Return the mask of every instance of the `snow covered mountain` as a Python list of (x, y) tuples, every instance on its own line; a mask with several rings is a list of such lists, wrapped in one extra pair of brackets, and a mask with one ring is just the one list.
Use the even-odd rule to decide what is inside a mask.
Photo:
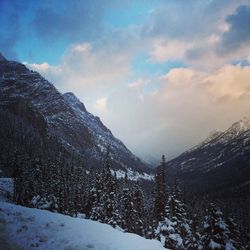
[(53, 136), (70, 152), (74, 152), (84, 159), (86, 168), (98, 167), (102, 165), (103, 157), (105, 149), (109, 144), (112, 161), (112, 165), (114, 169), (126, 171), (128, 169), (137, 173), (150, 172), (148, 166), (130, 152), (122, 142), (113, 136), (110, 130), (103, 124), (99, 118), (89, 113), (84, 106), (73, 93), (62, 94), (49, 82), (36, 72), (30, 70), (23, 64), (13, 61), (8, 61), (0, 54), (0, 109), (7, 110), (21, 117), (35, 128), (41, 136)]
[(250, 180), (250, 116), (248, 116), (235, 123), (223, 132), (213, 132), (208, 138), (198, 145), (185, 152), (176, 158), (168, 162), (169, 170), (170, 173), (177, 174), (187, 183), (191, 184), (195, 184), (196, 188), (199, 186), (212, 188), (215, 185), (226, 185), (230, 186), (243, 183)]

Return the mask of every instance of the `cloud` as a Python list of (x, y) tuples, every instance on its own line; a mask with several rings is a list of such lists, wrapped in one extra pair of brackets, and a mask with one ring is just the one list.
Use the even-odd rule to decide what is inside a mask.
[(127, 53), (127, 51), (117, 51), (115, 47), (112, 52), (113, 48), (105, 49), (94, 48), (91, 43), (80, 43), (70, 46), (58, 66), (52, 66), (47, 63), (37, 64), (27, 64), (31, 69), (39, 71), (42, 75), (55, 84), (58, 88), (64, 92), (72, 91), (78, 94), (78, 95), (86, 97), (90, 96), (93, 98), (102, 96), (112, 87), (123, 81), (128, 77), (131, 72), (130, 62), (131, 60), (131, 54)]
[(146, 151), (147, 155), (159, 156), (164, 153), (170, 158), (175, 156), (204, 139), (212, 130), (224, 130), (231, 124), (246, 115), (250, 115), (249, 111), (250, 101), (250, 66), (245, 67), (229, 65), (226, 65), (210, 73), (186, 68), (174, 69), (159, 79), (162, 83), (161, 88), (156, 92), (145, 95), (143, 99), (140, 97), (141, 93), (139, 89), (126, 87), (115, 92), (105, 100), (106, 109), (105, 113), (101, 111), (95, 110), (113, 132), (117, 135), (135, 152), (139, 155), (144, 156)]
[[(236, 59), (241, 59), (247, 56), (247, 52), (250, 48), (248, 41), (248, 37), (249, 31), (248, 26), (249, 20), (249, 7), (239, 5), (247, 3), (247, 1), (211, 1), (207, 2), (191, 1), (183, 3), (182, 1), (169, 2), (155, 9), (152, 13), (142, 29), (143, 36), (148, 40), (148, 48), (150, 57), (153, 62), (163, 63), (169, 60), (180, 59), (186, 64), (197, 69), (210, 71), (222, 66), (226, 63), (229, 63)], [(238, 43), (236, 42), (242, 40)]]
[[(249, 114), (250, 86), (249, 50), (247, 34), (240, 34), (247, 27), (241, 23), (247, 21), (249, 7), (238, 7), (247, 2), (243, 0), (235, 1), (231, 0), (211, 1), (161, 1), (148, 15), (148, 19), (143, 23), (120, 28), (108, 26), (103, 21), (106, 6), (99, 5), (96, 10), (90, 11), (92, 3), (87, 4), (84, 8), (80, 8), (81, 3), (73, 2), (63, 17), (63, 7), (59, 10), (43, 6), (44, 12), (36, 13), (33, 26), (37, 28), (37, 33), (48, 46), (52, 42), (62, 38), (70, 41), (71, 45), (67, 49), (58, 64), (54, 66), (48, 63), (36, 64), (27, 64), (33, 69), (38, 71), (54, 84), (63, 92), (73, 91), (86, 105), (90, 111), (100, 116), (115, 135), (121, 139), (137, 154), (145, 156), (145, 153), (158, 156), (165, 152), (170, 158), (199, 142), (215, 129), (222, 130), (243, 116)], [(181, 68), (166, 67), (167, 63), (176, 60), (180, 61), (186, 68)], [(144, 61), (153, 65), (150, 69), (146, 67)], [(134, 61), (139, 65), (137, 71)], [(78, 11), (72, 16), (76, 7)], [(221, 50), (225, 43), (225, 51)], [(237, 40), (240, 46), (235, 46)]]
[(147, 83), (148, 85), (150, 81), (146, 79), (138, 78), (138, 79), (128, 84), (128, 86), (129, 88), (140, 89), (147, 85)]
[(106, 97), (102, 97), (102, 98), (96, 100), (95, 106), (94, 108), (99, 112), (104, 113), (106, 111), (107, 107), (107, 99)]
[(176, 40), (167, 41), (165, 40), (157, 40), (153, 42), (152, 51), (150, 52), (151, 60), (159, 63), (164, 62), (170, 60), (183, 59), (184, 56), (186, 51), (190, 48), (192, 47), (192, 43), (188, 42), (183, 42)]
[(158, 6), (152, 11), (148, 20), (144, 26), (143, 30), (146, 35), (151, 37), (162, 38), (168, 38), (182, 40), (187, 41), (191, 39), (195, 39), (206, 36), (222, 28), (218, 24), (242, 2), (245, 1), (237, 1), (237, 4), (234, 0), (211, 1), (207, 1), (203, 2), (195, 0), (193, 1), (168, 1), (163, 4)]
[(226, 18), (226, 20), (229, 25), (229, 29), (223, 34), (221, 44), (220, 51), (218, 52), (224, 53), (231, 52), (231, 51), (240, 49), (243, 46), (249, 44), (250, 40), (250, 31), (249, 27), (250, 19), (250, 5), (242, 5), (244, 6), (239, 6), (236, 11), (236, 12)]
[(46, 62), (39, 64), (34, 64), (36, 63), (30, 64), (26, 62), (23, 62), (23, 64), (24, 64), (35, 71), (39, 72), (40, 74), (48, 76), (50, 75), (54, 76), (52, 75), (57, 75), (62, 73), (61, 69), (58, 67), (50, 65)]
[[(129, 1), (118, 3), (114, 1), (81, 1), (75, 0), (65, 3), (58, 0), (53, 0), (34, 5), (32, 1), (21, 4), (14, 1), (13, 5), (5, 1), (3, 5), (11, 9), (0, 13), (7, 13), (5, 22), (1, 22), (5, 34), (0, 42), (6, 53), (14, 55), (15, 49), (23, 49), (27, 55), (21, 60), (37, 62), (34, 58), (38, 57), (40, 62), (44, 61), (45, 50), (49, 51), (48, 60), (54, 63), (59, 61), (58, 57), (69, 46), (73, 44), (90, 43), (94, 48), (105, 49), (112, 54), (122, 50), (129, 54), (147, 53), (152, 62), (163, 63), (169, 60), (181, 59), (186, 63), (196, 67), (204, 64), (204, 69), (209, 67), (204, 59), (207, 56), (215, 62), (220, 62), (220, 66), (231, 58), (224, 56), (218, 55), (216, 48), (220, 41), (221, 37), (229, 28), (233, 13), (238, 6), (247, 2), (246, 0), (232, 1), (234, 0), (209, 1), (203, 2), (195, 0), (189, 1), (156, 1), (152, 10), (145, 14), (143, 20), (135, 25), (128, 24), (118, 29), (115, 24), (111, 14), (123, 9), (123, 16), (120, 21), (137, 7)], [(7, 35), (8, 26), (11, 34)], [(32, 45), (27, 47), (28, 42)], [(143, 0), (138, 5), (143, 4)], [(29, 41), (28, 37), (33, 37)]]
[[(157, 2), (154, 9), (149, 12), (145, 21), (140, 24), (119, 28), (109, 25), (105, 22), (105, 17), (109, 11), (114, 11), (120, 8), (128, 8), (128, 12), (133, 5), (126, 2), (120, 6), (116, 4), (112, 6), (113, 1), (92, 1), (87, 3), (83, 1), (73, 1), (69, 4), (65, 5), (58, 5), (58, 1), (54, 0), (39, 7), (36, 11), (32, 22), (32, 26), (39, 39), (52, 46), (60, 41), (77, 44), (84, 43), (90, 43), (94, 48), (105, 49), (111, 54), (123, 52), (129, 54), (147, 53), (152, 62), (161, 63), (171, 60), (181, 60), (188, 65), (204, 70), (210, 70), (223, 65), (229, 61), (233, 56), (229, 57), (226, 55), (220, 56), (217, 50), (222, 36), (229, 28), (228, 19), (239, 5), (247, 1), (244, 0), (235, 1), (229, 0), (202, 2), (194, 0), (189, 2), (183, 1), (177, 1)], [(204, 58), (209, 58), (209, 60), (204, 60)]]
[(34, 30), (37, 34), (41, 40), (45, 40), (47, 42), (56, 42), (60, 39), (66, 39), (72, 42), (80, 41), (88, 39), (95, 37), (101, 31), (102, 23), (102, 19), (104, 7), (106, 1), (100, 2), (94, 0), (92, 1), (78, 1), (74, 0), (69, 2), (66, 4), (60, 1), (54, 0), (44, 4), (37, 9), (35, 13), (31, 24)]

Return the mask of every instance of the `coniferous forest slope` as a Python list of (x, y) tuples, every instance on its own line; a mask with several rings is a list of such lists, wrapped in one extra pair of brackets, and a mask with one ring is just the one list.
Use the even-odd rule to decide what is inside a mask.
[[(159, 240), (164, 248), (175, 249), (248, 249), (249, 245), (249, 202), (249, 133), (250, 123), (248, 117), (236, 123), (225, 132), (215, 134), (199, 145), (166, 164), (164, 155), (155, 171), (154, 176), (148, 166), (131, 153), (121, 141), (115, 138), (99, 119), (88, 112), (82, 103), (72, 93), (60, 94), (54, 86), (37, 73), (29, 70), (22, 64), (7, 60), (0, 55), (0, 165), (1, 175), (13, 177), (13, 192), (8, 196), (17, 204), (35, 209), (43, 209), (73, 217), (85, 218), (107, 224), (120, 231), (134, 233), (146, 238)], [(12, 207), (4, 204), (0, 211), (6, 211), (7, 216), (1, 213), (1, 221), (11, 221)], [(34, 211), (21, 208), (23, 214)], [(8, 227), (3, 225), (4, 232), (8, 234)], [(0, 183), (0, 194), (5, 192)], [(20, 230), (25, 232), (27, 227)], [(47, 245), (52, 249), (53, 245)], [(243, 198), (245, 203), (241, 204)]]

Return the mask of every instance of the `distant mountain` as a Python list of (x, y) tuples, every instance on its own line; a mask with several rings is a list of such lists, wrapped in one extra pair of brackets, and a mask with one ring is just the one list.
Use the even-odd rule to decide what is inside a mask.
[(111, 155), (113, 168), (125, 171), (128, 169), (142, 173), (145, 172), (151, 172), (147, 165), (131, 153), (121, 141), (114, 137), (111, 131), (101, 122), (100, 118), (93, 115), (87, 111), (85, 107), (73, 93), (62, 94), (49, 82), (36, 72), (30, 70), (23, 64), (13, 61), (7, 61), (0, 53), (0, 109), (10, 112), (20, 117), (33, 127), (39, 135), (48, 137), (53, 136), (66, 149), (84, 159), (84, 164), (88, 169), (102, 166), (104, 153), (109, 144)]
[(169, 170), (170, 174), (177, 175), (188, 185), (195, 187), (195, 189), (200, 191), (205, 190), (215, 189), (216, 187), (227, 186), (231, 187), (235, 185), (241, 184), (250, 180), (250, 116), (248, 116), (230, 126), (225, 132), (212, 132), (206, 140), (182, 154), (176, 158), (168, 162)]

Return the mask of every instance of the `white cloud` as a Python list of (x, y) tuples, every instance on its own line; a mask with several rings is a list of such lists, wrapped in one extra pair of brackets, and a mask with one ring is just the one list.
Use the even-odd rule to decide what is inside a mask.
[(219, 30), (223, 32), (223, 33), (228, 31), (230, 29), (230, 25), (224, 20), (220, 22), (218, 28), (219, 26)]
[(106, 92), (109, 92), (111, 87), (125, 80), (131, 72), (130, 64), (131, 56), (127, 51), (112, 51), (112, 48), (108, 49), (94, 49), (90, 43), (73, 44), (66, 52), (58, 66), (52, 66), (47, 63), (39, 64), (27, 64), (30, 68), (38, 71), (56, 85), (61, 91), (66, 92), (71, 91), (76, 93), (81, 96), (88, 98), (88, 96), (94, 97), (99, 97)]
[(102, 97), (104, 98), (97, 99), (95, 103), (95, 108), (98, 113), (102, 113), (102, 115), (104, 111), (105, 112), (107, 108), (107, 99), (106, 97)]
[(150, 53), (152, 62), (153, 61), (159, 62), (164, 62), (168, 60), (174, 60), (179, 59), (179, 60), (183, 58), (187, 50), (192, 47), (192, 43), (179, 41), (177, 40), (168, 40), (170, 41), (164, 40), (158, 40), (154, 41), (152, 46), (152, 50)]
[(116, 92), (106, 100), (108, 113), (98, 113), (104, 120), (107, 125), (117, 135), (132, 149), (139, 155), (145, 155), (145, 152), (154, 156), (160, 156), (164, 152), (169, 158), (174, 156), (205, 138), (212, 130), (224, 130), (231, 124), (246, 115), (250, 115), (249, 109), (250, 103), (250, 67), (244, 67), (227, 65), (210, 73), (185, 68), (172, 70), (162, 78), (162, 86), (155, 94), (145, 95), (142, 100), (138, 89), (128, 87)]
[[(53, 66), (47, 63), (39, 64), (27, 64), (33, 69), (37, 70), (58, 87), (62, 92), (71, 91), (78, 95), (90, 110), (100, 116), (115, 135), (122, 139), (131, 149), (144, 156), (146, 152), (153, 155), (160, 155), (164, 153), (171, 157), (200, 141), (213, 129), (224, 129), (233, 122), (245, 115), (249, 115), (250, 95), (250, 68), (230, 65), (233, 60), (249, 60), (250, 45), (238, 48), (225, 54), (220, 54), (217, 49), (220, 45), (223, 34), (231, 29), (225, 20), (226, 16), (234, 12), (238, 5), (242, 4), (245, 0), (241, 1), (232, 1), (224, 6), (225, 2), (211, 1), (211, 5), (203, 2), (199, 8), (192, 3), (187, 10), (171, 4), (166, 7), (170, 16), (166, 15), (166, 8), (157, 8), (149, 14), (149, 20), (144, 24), (122, 29), (112, 30), (108, 37), (101, 39), (102, 46), (88, 42), (73, 44), (66, 52), (59, 65)], [(146, 74), (133, 72), (133, 59), (142, 52), (147, 55), (152, 62), (162, 63), (173, 60), (179, 60), (189, 68), (172, 69), (165, 75), (159, 78)]]
[(24, 62), (25, 65), (30, 68), (41, 73), (42, 74), (47, 75), (51, 74), (54, 75), (58, 75), (62, 73), (61, 69), (58, 67), (50, 65), (46, 62), (39, 64), (34, 64), (36, 63), (30, 64), (26, 62)]
[(138, 78), (138, 79), (128, 84), (128, 87), (134, 89), (132, 88), (136, 89), (139, 89), (143, 87), (149, 83), (150, 81), (146, 79)]
[(250, 49), (250, 45), (239, 46), (234, 48), (226, 53), (223, 53), (223, 38), (225, 33), (229, 32), (231, 27), (226, 18), (235, 12), (240, 5), (249, 4), (249, 2), (244, 0), (238, 1), (220, 1), (201, 2), (193, 1), (186, 3), (175, 3), (169, 2), (151, 12), (150, 17), (143, 30), (145, 34), (143, 38), (148, 40), (147, 46), (152, 62), (163, 63), (170, 60), (180, 60), (189, 66), (196, 69), (210, 71), (229, 63), (234, 60), (240, 60), (245, 57)]

